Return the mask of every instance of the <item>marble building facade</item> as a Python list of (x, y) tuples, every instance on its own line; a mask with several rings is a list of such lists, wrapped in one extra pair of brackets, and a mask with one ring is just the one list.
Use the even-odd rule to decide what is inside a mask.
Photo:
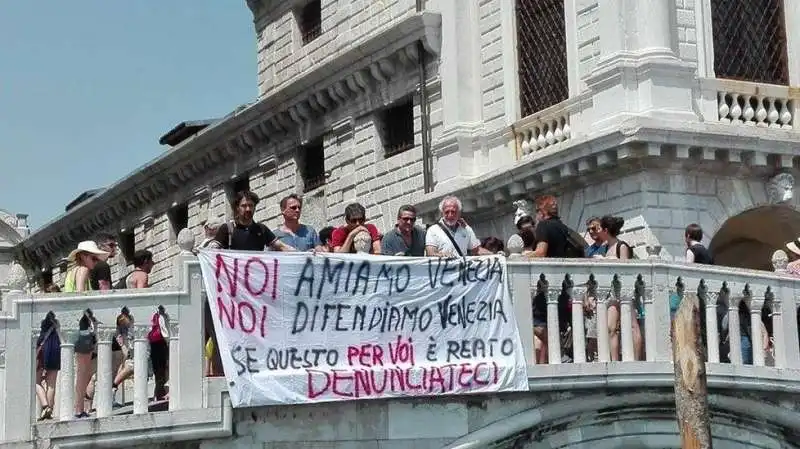
[[(340, 223), (345, 204), (359, 200), (380, 229), (392, 227), (397, 207), (405, 202), (418, 205), (426, 222), (435, 219), (438, 202), (446, 194), (461, 196), (467, 217), (480, 236), (494, 235), (505, 239), (513, 230), (514, 201), (546, 193), (558, 194), (565, 222), (578, 230), (590, 215), (616, 214), (627, 218), (626, 238), (641, 253), (658, 246), (666, 259), (681, 254), (683, 227), (700, 222), (724, 263), (739, 263), (743, 254), (757, 254), (750, 268), (768, 268), (770, 252), (800, 235), (797, 195), (791, 195), (799, 161), (800, 9), (792, 1), (765, 0), (764, 16), (750, 17), (746, 11), (728, 9), (718, 0), (550, 0), (535, 3), (498, 0), (291, 1), (249, 0), (257, 45), (259, 98), (173, 147), (156, 159), (42, 227), (16, 246), (16, 256), (31, 274), (52, 266), (57, 282), (61, 273), (57, 262), (81, 240), (103, 231), (119, 234), (123, 251), (112, 266), (116, 278), (130, 269), (127, 263), (135, 249), (148, 248), (155, 254), (154, 284), (169, 283), (178, 235), (199, 237), (205, 221), (231, 218), (228, 201), (238, 189), (249, 188), (263, 198), (256, 216), (271, 226), (279, 225), (278, 200), (292, 191), (305, 196), (304, 221), (317, 227)], [(761, 60), (736, 55), (736, 48), (755, 49)], [(742, 32), (765, 24), (776, 33)]]

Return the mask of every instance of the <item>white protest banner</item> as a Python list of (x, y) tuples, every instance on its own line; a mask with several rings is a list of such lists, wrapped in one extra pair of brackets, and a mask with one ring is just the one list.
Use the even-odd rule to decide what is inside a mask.
[(199, 255), (222, 362), (234, 407), (306, 403), (359, 399), (517, 391), (528, 390), (526, 365), (508, 288), (505, 259), (496, 255), (459, 259), (413, 258), (345, 254), (272, 253), (201, 250)]

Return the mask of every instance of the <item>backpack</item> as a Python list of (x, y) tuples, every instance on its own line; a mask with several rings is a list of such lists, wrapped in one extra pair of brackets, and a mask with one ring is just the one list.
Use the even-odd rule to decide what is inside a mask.
[(563, 227), (566, 237), (565, 258), (585, 258), (585, 253), (587, 245), (585, 239), (571, 229), (562, 222)]
[(164, 338), (161, 332), (161, 328), (159, 322), (159, 313), (155, 313), (151, 319), (151, 329), (148, 333), (147, 338), (150, 343), (156, 343), (164, 341)]
[(133, 273), (129, 273), (118, 280), (118, 281), (113, 287), (114, 290), (125, 289), (127, 289), (127, 281), (130, 276)]

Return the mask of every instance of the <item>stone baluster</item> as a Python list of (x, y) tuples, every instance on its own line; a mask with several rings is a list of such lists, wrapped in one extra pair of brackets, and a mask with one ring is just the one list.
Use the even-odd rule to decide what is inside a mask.
[(169, 322), (169, 363), (168, 367), (169, 371), (169, 411), (180, 409), (180, 382), (176, 381), (180, 378), (180, 363), (177, 362), (180, 360), (180, 349), (179, 326), (178, 322)]
[(710, 363), (719, 363), (720, 358), (719, 349), (719, 334), (716, 309), (716, 301), (708, 294), (708, 290), (705, 282), (701, 280), (698, 290), (698, 298), (702, 299), (705, 305), (706, 313), (705, 319), (707, 348), (707, 361)]
[(143, 414), (148, 412), (149, 395), (148, 394), (148, 370), (149, 344), (147, 338), (147, 334), (148, 330), (146, 326), (135, 326), (132, 330), (134, 341), (134, 387), (133, 410), (133, 414)]
[(560, 325), (559, 327), (558, 295), (551, 292), (548, 285), (543, 291), (546, 296), (547, 318), (547, 327), (548, 339), (547, 343), (548, 353), (548, 364), (561, 364)]
[(113, 401), (112, 394), (112, 386), (114, 373), (112, 373), (112, 359), (111, 340), (114, 335), (114, 330), (106, 327), (97, 328), (97, 359), (96, 376), (95, 395), (94, 399), (96, 410), (96, 417), (101, 418), (106, 417), (111, 415)]
[(62, 339), (60, 348), (61, 364), (58, 378), (60, 385), (60, 391), (58, 412), (59, 420), (64, 421), (72, 420), (74, 416), (75, 398), (75, 362), (74, 341), (76, 337), (75, 332), (62, 330), (61, 335)]
[(772, 315), (772, 321), (775, 359), (775, 368), (783, 368), (787, 367), (787, 362), (786, 358), (787, 348), (793, 345), (796, 347), (798, 343), (797, 339), (792, 339), (791, 342), (786, 340), (785, 337), (783, 317), (783, 303), (782, 299), (771, 301)]
[(744, 299), (737, 297), (729, 302), (728, 317), (728, 334), (729, 338), (730, 360), (733, 365), (742, 365), (743, 361), (742, 356), (740, 322), (738, 308), (739, 310), (739, 302)]
[(761, 310), (764, 303), (764, 299), (750, 299), (749, 303), (750, 311), (751, 341), (753, 366), (765, 366), (765, 349), (763, 343), (761, 314)]
[(574, 284), (569, 275), (565, 276), (564, 287), (571, 299), (572, 307), (572, 323), (573, 351), (573, 359), (574, 363), (586, 363), (586, 342), (584, 325), (583, 292), (576, 294), (573, 288)]
[(591, 274), (589, 280), (587, 287), (588, 294), (595, 299), (596, 303), (595, 312), (597, 316), (596, 320), (597, 352), (599, 362), (610, 362), (610, 346), (608, 326), (608, 295), (603, 292), (598, 291), (598, 283)]
[(632, 329), (633, 325), (632, 312), (632, 297), (626, 293), (622, 294), (622, 286), (620, 281), (618, 275), (614, 275), (612, 283), (612, 295), (619, 301), (620, 307), (620, 341), (622, 361), (625, 362), (634, 360), (634, 346)]

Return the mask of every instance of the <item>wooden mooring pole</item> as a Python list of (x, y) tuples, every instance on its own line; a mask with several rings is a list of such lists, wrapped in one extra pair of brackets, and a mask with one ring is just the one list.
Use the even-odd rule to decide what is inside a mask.
[(698, 297), (694, 294), (686, 293), (680, 304), (673, 323), (673, 358), (674, 364), (676, 409), (682, 449), (712, 449), (710, 424), (710, 416), (708, 406), (704, 348), (702, 343)]

